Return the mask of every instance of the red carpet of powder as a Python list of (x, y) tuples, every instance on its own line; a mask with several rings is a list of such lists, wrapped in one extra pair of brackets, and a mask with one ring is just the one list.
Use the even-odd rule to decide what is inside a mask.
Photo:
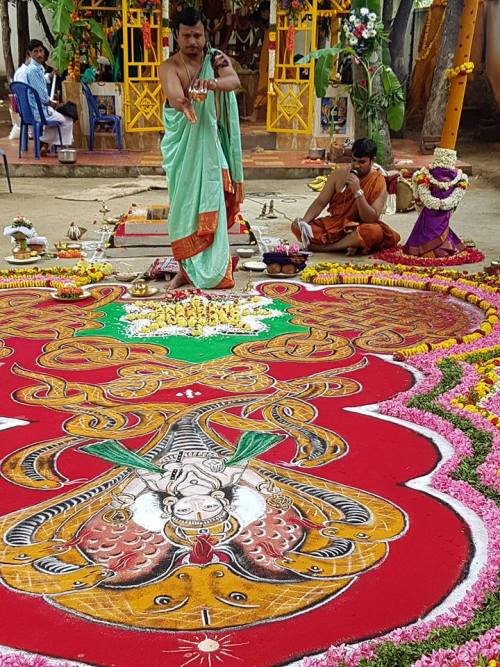
[[(0, 606), (4, 611), (0, 625), (0, 644), (55, 657), (109, 666), (136, 667), (139, 663), (151, 667), (234, 665), (269, 667), (324, 650), (333, 643), (355, 642), (413, 622), (435, 608), (466, 575), (472, 549), (468, 527), (451, 506), (427, 493), (404, 486), (407, 481), (431, 473), (441, 457), (433, 442), (407, 427), (344, 409), (377, 403), (409, 388), (415, 381), (408, 370), (358, 349), (347, 360), (314, 362), (270, 361), (268, 375), (279, 380), (304, 378), (333, 367), (350, 365), (367, 355), (367, 367), (345, 375), (361, 383), (362, 392), (341, 398), (320, 397), (312, 401), (319, 414), (314, 424), (332, 429), (349, 443), (348, 455), (325, 466), (301, 470), (309, 475), (351, 486), (381, 497), (402, 509), (409, 518), (408, 532), (392, 542), (386, 560), (361, 576), (346, 590), (324, 604), (287, 618), (243, 628), (233, 628), (230, 609), (225, 630), (190, 632), (169, 632), (128, 629), (84, 619), (49, 604), (41, 597), (11, 590), (0, 583)], [(15, 353), (2, 359), (0, 370), (3, 398), (1, 416), (28, 420), (30, 425), (6, 430), (1, 439), (0, 453), (2, 457), (26, 446), (60, 437), (69, 414), (48, 407), (23, 404), (13, 397), (18, 388), (36, 385), (38, 381), (13, 374), (12, 366), (49, 374), (67, 382), (87, 383), (102, 386), (116, 378), (121, 363), (111, 363), (106, 368), (86, 370), (50, 369), (42, 368), (36, 360), (53, 337), (41, 334), (40, 339), (4, 336), (5, 343)], [(24, 488), (0, 478), (1, 515), (13, 512), (67, 492), (71, 487), (47, 491)], [(70, 448), (61, 453), (57, 461), (58, 471), (69, 479), (93, 478), (112, 468), (110, 464)], [(288, 462), (295, 452), (294, 444), (290, 438), (259, 458), (272, 463)], [(221, 389), (203, 384), (188, 384), (192, 392), (201, 391), (203, 402), (229, 395)], [(176, 389), (158, 391), (146, 400), (157, 403), (183, 402)], [(230, 646), (225, 653), (204, 653), (196, 648), (205, 637)], [(320, 293), (303, 291), (298, 298), (314, 312)], [(128, 448), (138, 448), (148, 441), (144, 437), (126, 441)], [(391, 298), (390, 292), (373, 289), (374, 298)], [(55, 308), (53, 303), (42, 302), (35, 308)], [(331, 302), (336, 299), (325, 292), (320, 299)], [(355, 339), (357, 332), (338, 334)], [(0, 301), (10, 297), (3, 290)], [(142, 400), (131, 399), (127, 402), (141, 404)], [(221, 426), (221, 435), (231, 431)]]

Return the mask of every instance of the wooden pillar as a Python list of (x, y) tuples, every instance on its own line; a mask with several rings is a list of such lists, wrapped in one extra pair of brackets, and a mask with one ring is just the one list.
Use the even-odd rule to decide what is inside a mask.
[[(465, 93), (468, 73), (462, 72), (451, 79), (451, 83), (440, 144), (441, 148), (455, 149)], [(458, 67), (470, 60), (471, 49), (479, 3), (478, 0), (465, 0), (460, 23), (457, 47), (455, 54), (454, 67)]]

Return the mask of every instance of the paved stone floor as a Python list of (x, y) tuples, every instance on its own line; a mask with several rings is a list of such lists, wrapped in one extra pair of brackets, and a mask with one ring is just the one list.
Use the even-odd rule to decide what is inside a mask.
[[(76, 192), (123, 181), (123, 179), (13, 178), (14, 194), (7, 194), (5, 180), (0, 178), (0, 201), (1, 219), (5, 224), (16, 215), (24, 215), (34, 223), (39, 234), (47, 236), (51, 246), (56, 241), (64, 239), (71, 220), (88, 229), (84, 239), (98, 238), (99, 225), (92, 222), (100, 218), (98, 201), (72, 201), (55, 199), (56, 194)], [(485, 264), (500, 257), (500, 235), (498, 231), (498, 222), (500, 211), (500, 160), (498, 151), (494, 148), (478, 153), (470, 151), (474, 173), (469, 191), (453, 218), (452, 227), (464, 239), (472, 238), (485, 254)], [(316, 195), (307, 188), (308, 179), (267, 179), (247, 181), (243, 213), (253, 226), (258, 226), (263, 236), (273, 239), (292, 238), (289, 219), (303, 214)], [(153, 190), (131, 196), (109, 200), (110, 215), (116, 216), (126, 211), (132, 202), (142, 205), (165, 203), (168, 197), (166, 190)], [(415, 212), (386, 217), (386, 222), (399, 232), (404, 241), (409, 234), (417, 217)], [(137, 270), (143, 270), (151, 263), (152, 257), (139, 256), (131, 249), (126, 257), (111, 260), (117, 268), (129, 266)], [(0, 235), (0, 268), (8, 267), (4, 257), (10, 253), (10, 240)], [(258, 217), (264, 203), (268, 204), (273, 198), (278, 217), (271, 219)], [(251, 274), (243, 270), (237, 272), (237, 283), (243, 286), (249, 279), (258, 280), (263, 274)], [(345, 261), (345, 255), (331, 255), (315, 254), (310, 261), (330, 260)], [(56, 262), (66, 266), (75, 261), (48, 259), (39, 262), (40, 269)], [(479, 270), (484, 264), (463, 266), (467, 270)], [(355, 257), (355, 262), (367, 262), (367, 257)]]

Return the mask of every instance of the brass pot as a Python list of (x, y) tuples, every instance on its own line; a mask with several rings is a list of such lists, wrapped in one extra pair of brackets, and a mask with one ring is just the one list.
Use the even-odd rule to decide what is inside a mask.
[(132, 283), (129, 289), (130, 293), (134, 296), (146, 296), (148, 293), (148, 286), (146, 282), (143, 278), (136, 278)]

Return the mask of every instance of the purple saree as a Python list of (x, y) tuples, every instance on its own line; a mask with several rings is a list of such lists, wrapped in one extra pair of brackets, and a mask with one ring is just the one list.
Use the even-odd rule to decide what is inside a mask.
[[(453, 210), (437, 210), (424, 207), (421, 211), (413, 229), (403, 248), (405, 254), (423, 257), (436, 258), (450, 256), (462, 251), (466, 248), (458, 236), (450, 229), (449, 222)], [(437, 167), (429, 170), (433, 177), (442, 182), (451, 182), (458, 173), (453, 169)], [(454, 188), (444, 190), (431, 185), (430, 193), (436, 198), (445, 199), (454, 192)]]

